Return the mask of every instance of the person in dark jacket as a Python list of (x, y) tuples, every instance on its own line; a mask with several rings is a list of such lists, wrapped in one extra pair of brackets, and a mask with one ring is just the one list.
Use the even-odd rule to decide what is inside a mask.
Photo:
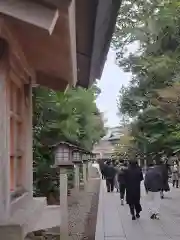
[(159, 219), (159, 215), (160, 203), (161, 202), (160, 197), (160, 192), (163, 186), (163, 178), (161, 165), (155, 165), (151, 164), (148, 169), (145, 176), (145, 179), (144, 183), (148, 199), (149, 205), (150, 218), (153, 219)]
[(107, 163), (104, 168), (104, 174), (106, 181), (107, 191), (109, 192), (113, 192), (114, 190), (115, 178), (116, 174), (116, 170), (115, 168), (110, 161), (107, 161)]
[(125, 172), (127, 169), (127, 164), (125, 163), (121, 165), (118, 172), (118, 177), (119, 189), (120, 193), (121, 205), (124, 205), (124, 198), (126, 189), (125, 180)]
[(163, 185), (162, 183), (162, 188), (160, 194), (160, 195), (163, 200), (164, 196), (164, 190), (165, 192), (170, 191), (169, 182), (168, 184), (169, 172), (169, 164), (168, 166), (167, 162), (163, 162), (163, 160), (161, 160), (159, 165), (161, 166), (162, 175)]
[(100, 172), (101, 170), (102, 179), (105, 179), (104, 172), (105, 164), (104, 160), (100, 160), (99, 162)]
[(129, 204), (130, 211), (132, 216), (132, 220), (136, 220), (135, 219), (140, 217), (140, 213), (142, 210), (142, 208), (140, 202), (140, 197), (141, 181), (143, 180), (143, 176), (141, 168), (138, 165), (136, 161), (130, 161), (129, 167), (128, 168), (125, 172), (125, 176), (126, 194), (126, 198), (127, 204)]

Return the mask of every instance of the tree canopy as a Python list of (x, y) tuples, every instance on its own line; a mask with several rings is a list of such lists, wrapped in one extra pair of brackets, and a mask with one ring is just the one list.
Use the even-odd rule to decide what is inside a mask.
[[(163, 1), (155, 0), (146, 0), (128, 1), (124, 0), (120, 9), (112, 44), (117, 53), (117, 64), (126, 72), (132, 73), (132, 78), (128, 87), (122, 87), (119, 95), (118, 106), (120, 113), (128, 116), (134, 119), (131, 128), (131, 134), (134, 138), (134, 144), (144, 153), (148, 155), (160, 157), (162, 154), (171, 155), (180, 151), (179, 107), (179, 103), (178, 91), (180, 84), (180, 3), (176, 0)], [(135, 43), (138, 45), (138, 49), (133, 53), (128, 53), (128, 46)], [(171, 90), (171, 95), (166, 93)]]
[(102, 116), (97, 107), (95, 102), (96, 98), (100, 92), (99, 88), (95, 84), (89, 89), (87, 90), (79, 87), (73, 89), (69, 89), (65, 92), (57, 92), (41, 87), (35, 88), (33, 91), (33, 121), (34, 143), (34, 176), (35, 190), (37, 194), (41, 193), (46, 195), (55, 185), (53, 181), (47, 176), (54, 176), (50, 166), (54, 164), (54, 160), (50, 146), (61, 141), (67, 141), (79, 146), (90, 152), (95, 142), (98, 142), (100, 138), (105, 135), (105, 130)]

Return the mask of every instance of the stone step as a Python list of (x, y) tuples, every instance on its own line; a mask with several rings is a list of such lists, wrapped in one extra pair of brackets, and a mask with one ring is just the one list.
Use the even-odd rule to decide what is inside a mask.
[(26, 191), (23, 195), (15, 199), (11, 202), (11, 206), (10, 213), (11, 216), (14, 215), (17, 210), (18, 209), (22, 208), (26, 208), (27, 204), (33, 200), (33, 196), (29, 193), (27, 192)]
[(36, 231), (46, 229), (52, 229), (54, 227), (59, 227), (59, 230), (60, 232), (61, 218), (60, 206), (59, 205), (55, 206), (56, 205), (52, 206), (46, 206), (43, 211), (42, 214), (38, 219), (38, 220), (34, 226), (33, 231)]
[(46, 200), (46, 198), (34, 198), (30, 195), (25, 194), (13, 202), (11, 208), (11, 213), (10, 217), (7, 221), (2, 223), (1, 227), (5, 229), (1, 231), (4, 233), (8, 227), (12, 227), (12, 229), (16, 229), (14, 231), (17, 229), (22, 232), (23, 237), (30, 233), (39, 231), (40, 230), (50, 229), (54, 227), (58, 228), (60, 233), (61, 218), (60, 205), (54, 206), (48, 206)]
[(28, 202), (23, 202), (23, 205), (15, 211), (11, 217), (10, 222), (12, 224), (17, 224), (23, 227), (23, 229), (25, 236), (28, 232), (32, 232), (38, 220), (41, 216), (43, 212), (46, 207), (46, 198), (34, 198), (31, 200), (26, 201)]

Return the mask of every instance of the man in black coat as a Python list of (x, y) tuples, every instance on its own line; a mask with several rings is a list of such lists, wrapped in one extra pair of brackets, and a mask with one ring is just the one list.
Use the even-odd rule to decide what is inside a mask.
[(100, 172), (101, 170), (102, 179), (105, 179), (104, 172), (105, 164), (104, 160), (100, 160), (99, 162)]
[(125, 162), (122, 166), (121, 164), (118, 174), (118, 180), (120, 193), (121, 205), (124, 205), (124, 198), (126, 189), (125, 178), (125, 173), (127, 169), (127, 165)]
[(164, 191), (166, 192), (170, 191), (169, 183), (168, 183), (170, 168), (167, 162), (164, 163), (163, 161), (160, 161), (160, 164), (162, 173), (163, 183), (162, 188), (160, 193), (162, 200), (164, 197)]
[(126, 194), (126, 198), (127, 204), (129, 204), (130, 211), (132, 216), (132, 220), (136, 220), (135, 219), (140, 217), (140, 213), (142, 210), (141, 203), (140, 205), (141, 186), (141, 182), (143, 179), (143, 175), (141, 169), (138, 165), (136, 161), (131, 161), (127, 170), (125, 173)]
[(104, 174), (106, 181), (107, 191), (109, 192), (113, 192), (114, 190), (115, 178), (116, 174), (116, 170), (115, 168), (110, 161), (108, 161), (104, 168)]

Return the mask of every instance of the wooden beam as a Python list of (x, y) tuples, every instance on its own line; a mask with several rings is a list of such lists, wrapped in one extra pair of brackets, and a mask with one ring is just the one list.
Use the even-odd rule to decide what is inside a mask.
[[(29, 76), (29, 81), (31, 78), (31, 80), (34, 84), (36, 80), (35, 76), (35, 72), (33, 68), (29, 64), (24, 53), (21, 48), (21, 45), (14, 36), (15, 36), (16, 30), (16, 29), (12, 27), (7, 18), (5, 22), (3, 18), (2, 24), (2, 28), (1, 30), (0, 28), (1, 34), (2, 38), (6, 41), (13, 51), (11, 52), (9, 57), (10, 59), (9, 65), (10, 64), (12, 68), (19, 66), (17, 71), (14, 68), (15, 72), (20, 71), (21, 72), (23, 71), (19, 69), (20, 66), (22, 70), (23, 69), (24, 76)], [(16, 60), (15, 62), (17, 63), (15, 64), (12, 63), (12, 58), (16, 58), (18, 61), (18, 65)], [(1, 28), (1, 24), (2, 16), (0, 18), (0, 27)]]
[(52, 34), (58, 18), (59, 18), (59, 12), (56, 8), (52, 9), (53, 8), (48, 8), (40, 4), (31, 1), (25, 0), (1, 0), (0, 3), (0, 12), (6, 15), (16, 18), (20, 20), (36, 26), (42, 28), (46, 30), (51, 34)]
[(69, 22), (69, 30), (70, 40), (71, 56), (72, 74), (72, 80), (71, 85), (74, 86), (76, 85), (77, 81), (77, 65), (76, 48), (76, 26), (75, 5), (75, 0), (72, 0), (71, 4), (70, 5), (68, 10)]
[(53, 5), (59, 8), (59, 9), (63, 8), (67, 8), (71, 2), (73, 0), (33, 0), (36, 1), (41, 1), (44, 5), (44, 3), (47, 4)]
[(60, 78), (58, 78), (52, 75), (50, 75), (40, 71), (36, 71), (36, 84), (38, 84), (42, 86), (43, 86), (56, 90), (60, 90), (64, 91), (66, 88), (68, 84), (69, 83), (65, 80)]

